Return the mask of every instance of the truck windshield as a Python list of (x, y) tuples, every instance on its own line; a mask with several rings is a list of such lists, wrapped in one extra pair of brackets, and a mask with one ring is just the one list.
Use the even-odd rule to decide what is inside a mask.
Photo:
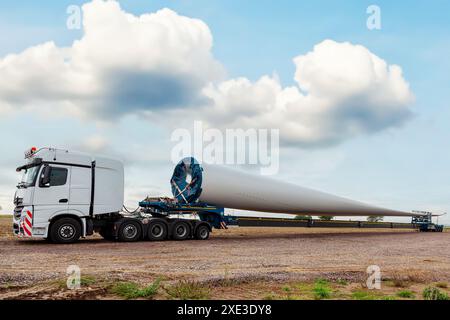
[(33, 185), (35, 181), (36, 176), (38, 173), (40, 166), (37, 165), (27, 169), (24, 169), (24, 172), (21, 181), (18, 186), (20, 189), (20, 187), (24, 187), (25, 188)]

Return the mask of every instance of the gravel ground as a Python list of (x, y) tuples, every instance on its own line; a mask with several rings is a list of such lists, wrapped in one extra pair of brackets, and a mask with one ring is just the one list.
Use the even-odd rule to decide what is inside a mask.
[(38, 240), (18, 240), (10, 236), (10, 219), (1, 218), (0, 223), (0, 287), (30, 286), (66, 277), (66, 267), (74, 264), (80, 267), (82, 273), (109, 279), (123, 279), (145, 283), (162, 275), (166, 281), (185, 279), (212, 282), (222, 279), (265, 279), (273, 281), (310, 280), (319, 277), (345, 279), (349, 281), (360, 281), (366, 277), (365, 270), (370, 265), (380, 265), (383, 276), (400, 275), (423, 278), (429, 281), (450, 281), (450, 233), (423, 233), (401, 230), (320, 229), (294, 228), (234, 228), (214, 232), (208, 241), (113, 243), (96, 237), (68, 245), (57, 245)]

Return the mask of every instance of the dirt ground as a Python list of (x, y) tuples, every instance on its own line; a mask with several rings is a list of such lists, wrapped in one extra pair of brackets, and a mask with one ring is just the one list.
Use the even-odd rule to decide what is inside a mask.
[[(408, 230), (375, 229), (371, 230), (351, 229), (263, 228), (231, 228), (227, 230), (214, 231), (208, 241), (182, 241), (122, 243), (109, 242), (97, 237), (86, 239), (72, 245), (58, 245), (39, 240), (18, 240), (11, 235), (11, 219), (2, 217), (0, 221), (0, 299), (17, 298), (114, 298), (105, 287), (93, 283), (131, 282), (144, 286), (159, 278), (167, 285), (186, 280), (205, 284), (214, 289), (208, 293), (208, 298), (223, 298), (227, 299), (244, 298), (289, 298), (293, 295), (302, 298), (301, 292), (285, 287), (299, 288), (320, 278), (332, 282), (335, 288), (339, 283), (343, 286), (341, 292), (363, 289), (367, 277), (366, 270), (369, 265), (380, 266), (383, 280), (391, 282), (386, 294), (395, 294), (398, 281), (408, 282), (408, 288), (418, 291), (432, 283), (437, 283), (448, 292), (446, 283), (450, 281), (450, 233), (420, 233)], [(61, 289), (61, 280), (64, 284), (68, 265), (79, 265), (82, 276), (88, 276), (91, 280), (84, 290), (75, 293)]]

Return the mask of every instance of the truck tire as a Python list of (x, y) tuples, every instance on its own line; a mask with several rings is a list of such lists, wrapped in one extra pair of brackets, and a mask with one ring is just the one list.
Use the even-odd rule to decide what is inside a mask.
[(156, 219), (157, 220), (152, 220), (149, 224), (148, 229), (148, 233), (147, 235), (149, 240), (154, 241), (162, 241), (166, 239), (167, 239), (168, 232), (168, 228), (166, 223), (162, 220)]
[(195, 232), (195, 239), (200, 240), (206, 240), (208, 239), (210, 234), (210, 230), (208, 226), (206, 225), (201, 225), (199, 226), (198, 226)]
[(120, 241), (125, 242), (133, 242), (137, 241), (141, 239), (142, 233), (140, 224), (136, 221), (130, 220), (124, 220), (120, 225), (118, 237)]
[(50, 238), (52, 242), (58, 243), (62, 243), (67, 244), (76, 242), (80, 238), (81, 234), (81, 226), (79, 222), (73, 218), (67, 217), (56, 220), (51, 226), (50, 231)]
[(190, 236), (190, 227), (188, 223), (183, 221), (178, 221), (174, 223), (172, 227), (172, 238), (175, 240), (179, 240), (179, 241), (188, 239)]

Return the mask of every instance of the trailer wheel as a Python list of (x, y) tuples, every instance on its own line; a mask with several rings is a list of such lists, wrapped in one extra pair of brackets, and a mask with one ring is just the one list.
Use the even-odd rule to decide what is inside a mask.
[(175, 222), (172, 228), (172, 238), (175, 240), (185, 240), (189, 238), (190, 236), (190, 228), (188, 224), (186, 222), (182, 221), (177, 221), (179, 222)]
[(125, 221), (120, 224), (119, 232), (118, 236), (120, 241), (125, 242), (133, 242), (138, 241), (141, 237), (142, 233), (141, 228), (138, 222), (130, 220), (129, 221)]
[(56, 220), (51, 226), (50, 233), (50, 238), (52, 242), (58, 243), (62, 243), (67, 244), (76, 242), (80, 238), (81, 234), (81, 225), (76, 219), (67, 217)]
[(195, 239), (200, 240), (206, 240), (209, 238), (210, 232), (209, 227), (206, 225), (200, 225), (196, 230), (195, 235)]
[(164, 221), (160, 220), (154, 220), (149, 223), (148, 230), (148, 239), (152, 241), (162, 241), (166, 239), (167, 238), (168, 230), (167, 224)]

